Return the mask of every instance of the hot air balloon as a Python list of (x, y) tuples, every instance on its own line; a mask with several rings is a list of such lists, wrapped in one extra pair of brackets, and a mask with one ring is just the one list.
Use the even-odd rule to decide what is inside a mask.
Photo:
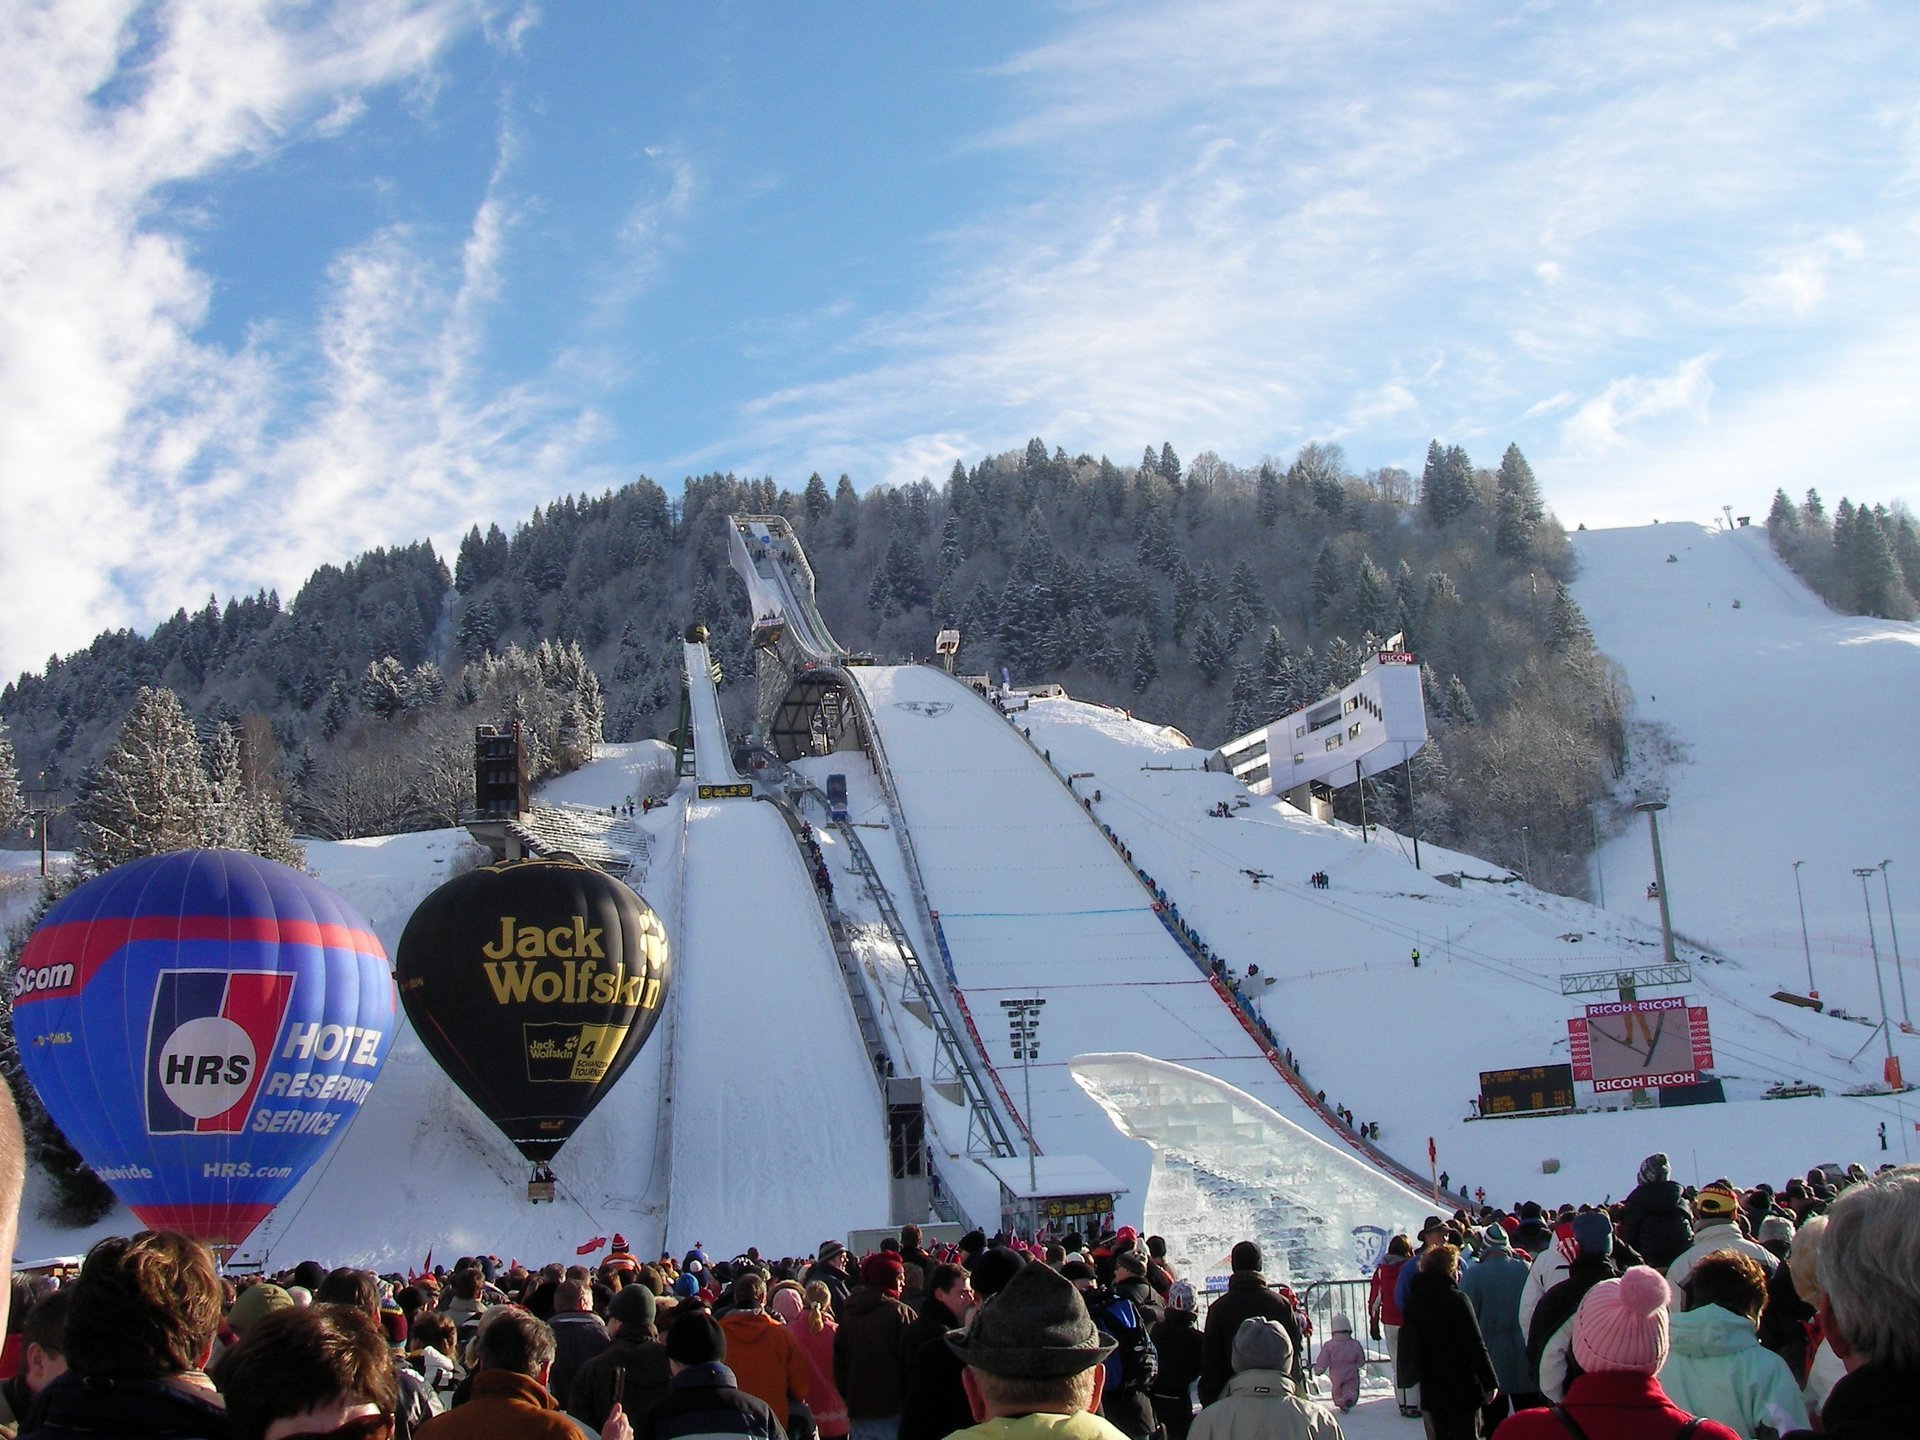
[(191, 850), (138, 859), (90, 880), (56, 903), (29, 937), (14, 977), (13, 1027), (27, 1074), (50, 1114), (89, 1165), (149, 1228), (182, 1230), (220, 1248), (238, 1246), (346, 1129), (373, 1088), (394, 1030), (394, 992), (384, 950), (368, 923), (330, 889), (300, 872), (254, 855), (226, 850)]
[(396, 972), (402, 1003), (422, 1043), (449, 1076), (530, 1162), (548, 1162), (617, 1081), (645, 1043), (663, 1011), (670, 975), (665, 931), (647, 903), (620, 881), (583, 863), (544, 859), (507, 862), (466, 872), (446, 882), (423, 901), (408, 921), (397, 948)]

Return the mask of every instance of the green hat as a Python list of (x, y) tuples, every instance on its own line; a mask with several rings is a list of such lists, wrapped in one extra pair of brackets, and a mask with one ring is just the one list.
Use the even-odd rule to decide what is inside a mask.
[(239, 1294), (228, 1313), (227, 1322), (236, 1334), (244, 1336), (252, 1326), (275, 1310), (293, 1307), (294, 1301), (289, 1292), (279, 1285), (271, 1282), (257, 1282)]

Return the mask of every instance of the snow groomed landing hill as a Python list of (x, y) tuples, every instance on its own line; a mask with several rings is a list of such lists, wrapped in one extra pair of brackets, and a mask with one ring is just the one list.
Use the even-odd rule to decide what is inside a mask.
[[(1867, 886), (1894, 1014), (1901, 1016), (1885, 902), (1890, 888), (1899, 918), (1920, 913), (1920, 765), (1914, 764), (1914, 736), (1920, 721), (1920, 625), (1835, 614), (1776, 557), (1763, 528), (1716, 530), (1689, 523), (1578, 533), (1572, 538), (1582, 566), (1573, 589), (1602, 650), (1620, 664), (1633, 692), (1646, 746), (1676, 752), (1664, 775), (1633, 777), (1664, 790), (1671, 804), (1659, 821), (1675, 928), (1766, 968), (1778, 984), (1805, 991), (1808, 975), (1792, 868), (1799, 859), (1815, 978), (1824, 998), (1878, 1019), (1862, 888), (1852, 869), (1893, 863)], [(1607, 841), (1599, 857), (1608, 910), (1658, 920), (1644, 890), (1651, 875), (1650, 844), (1644, 822)], [(1920, 965), (1920, 922), (1899, 935), (1908, 967)], [(1920, 1004), (1920, 971), (1906, 978), (1910, 998)]]

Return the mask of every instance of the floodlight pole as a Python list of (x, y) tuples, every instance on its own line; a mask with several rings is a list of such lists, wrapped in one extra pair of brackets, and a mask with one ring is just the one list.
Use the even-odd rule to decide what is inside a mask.
[(1411, 766), (1411, 749), (1403, 743), (1403, 760), (1407, 785), (1408, 805), (1408, 821), (1413, 847), (1413, 856), (1417, 872), (1421, 869), (1419, 823), (1417, 808), (1415, 801), (1414, 778)]
[(1891, 1039), (1891, 1031), (1880, 961), (1872, 918), (1870, 896), (1867, 885), (1867, 878), (1874, 873), (1878, 867), (1855, 867), (1853, 873), (1860, 878), (1868, 922), (1870, 945), (1875, 967), (1876, 986), (1883, 1013), (1882, 1029), (1885, 1045), (1889, 1085), (1893, 1087), (1894, 1054)]
[(1038, 1028), (1040, 1012), (1047, 1002), (1044, 997), (1002, 1000), (1000, 1004), (1006, 1015), (1013, 1055), (1022, 1064), (1029, 1160), (1029, 1201), (1036, 1207), (1033, 1212), (1037, 1222), (1037, 1186), (1036, 1143), (1033, 1136), (1033, 1110), (1031, 1098), (1031, 1062), (1039, 1057)]
[(1895, 967), (1903, 1013), (1903, 1028), (1911, 1033), (1912, 1027), (1897, 934), (1887, 870), (1892, 861), (1885, 858), (1877, 868), (1881, 871), (1887, 906), (1890, 932), (1893, 946)]
[(1806, 861), (1797, 860), (1792, 863), (1803, 938), (1803, 951), (1805, 955), (1809, 986), (1809, 999), (1819, 999), (1811, 963), (1810, 948), (1800, 873), (1800, 868)]
[(1646, 814), (1649, 821), (1656, 887), (1661, 919), (1664, 958), (1667, 964), (1677, 964), (1668, 898), (1668, 888), (1665, 876), (1656, 815), (1668, 807), (1665, 801), (1648, 800), (1635, 803), (1636, 812)]

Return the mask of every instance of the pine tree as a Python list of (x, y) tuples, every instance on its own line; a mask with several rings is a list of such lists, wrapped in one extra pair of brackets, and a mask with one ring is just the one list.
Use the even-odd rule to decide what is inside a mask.
[(1799, 528), (1799, 514), (1784, 489), (1777, 489), (1766, 522), (1770, 533), (1777, 544), (1783, 537), (1797, 532)]
[(803, 512), (809, 527), (815, 526), (830, 512), (833, 502), (821, 475), (816, 471), (810, 475), (805, 487), (803, 497)]
[(1544, 514), (1537, 483), (1529, 465), (1516, 445), (1511, 443), (1504, 454), (1496, 479), (1496, 551), (1507, 558), (1524, 559), (1531, 551), (1536, 529)]
[(135, 858), (201, 846), (213, 798), (194, 728), (171, 689), (141, 688), (112, 748), (84, 778), (74, 811), (80, 832), (78, 855), (86, 871), (98, 873)]
[(1383, 637), (1393, 629), (1394, 592), (1384, 571), (1367, 555), (1363, 555), (1355, 574), (1352, 588), (1351, 611), (1354, 620), (1364, 631)]
[(1593, 636), (1587, 621), (1572, 597), (1566, 585), (1559, 584), (1549, 613), (1547, 642), (1549, 650), (1557, 654), (1581, 656), (1593, 649)]
[(1130, 668), (1132, 689), (1137, 693), (1142, 693), (1150, 687), (1158, 677), (1158, 667), (1153, 642), (1146, 629), (1136, 629), (1130, 648)]
[(1236, 563), (1228, 584), (1229, 607), (1227, 625), (1230, 646), (1237, 648), (1244, 638), (1265, 623), (1267, 612), (1267, 601), (1256, 572), (1249, 561), (1244, 558)]
[(388, 655), (369, 663), (362, 675), (360, 693), (362, 707), (369, 713), (383, 720), (391, 720), (407, 706), (407, 676), (404, 668), (394, 656)]
[(1446, 694), (1446, 714), (1449, 721), (1456, 725), (1470, 726), (1479, 723), (1479, 712), (1459, 674), (1454, 674), (1450, 678)]
[(1310, 587), (1316, 616), (1324, 613), (1345, 589), (1347, 581), (1346, 568), (1334, 543), (1330, 539), (1323, 542), (1315, 560)]
[(1228, 665), (1230, 654), (1225, 635), (1211, 608), (1202, 608), (1196, 624), (1192, 650), (1194, 661), (1209, 687), (1215, 684)]
[(1271, 464), (1263, 462), (1259, 469), (1256, 485), (1256, 517), (1261, 527), (1271, 529), (1278, 523), (1283, 507), (1283, 494), (1279, 480)]
[(1233, 678), (1229, 701), (1227, 728), (1230, 736), (1238, 736), (1249, 732), (1269, 722), (1273, 717), (1268, 711), (1263, 687), (1258, 669), (1253, 664), (1243, 663), (1234, 667)]
[(1431, 522), (1437, 526), (1445, 527), (1470, 512), (1476, 500), (1471, 461), (1464, 450), (1458, 446), (1443, 448), (1436, 439), (1430, 445), (1422, 477), (1422, 503)]
[(1913, 614), (1913, 599), (1905, 590), (1893, 547), (1875, 512), (1863, 505), (1854, 513), (1845, 561), (1858, 613), (1893, 619), (1907, 619)]

